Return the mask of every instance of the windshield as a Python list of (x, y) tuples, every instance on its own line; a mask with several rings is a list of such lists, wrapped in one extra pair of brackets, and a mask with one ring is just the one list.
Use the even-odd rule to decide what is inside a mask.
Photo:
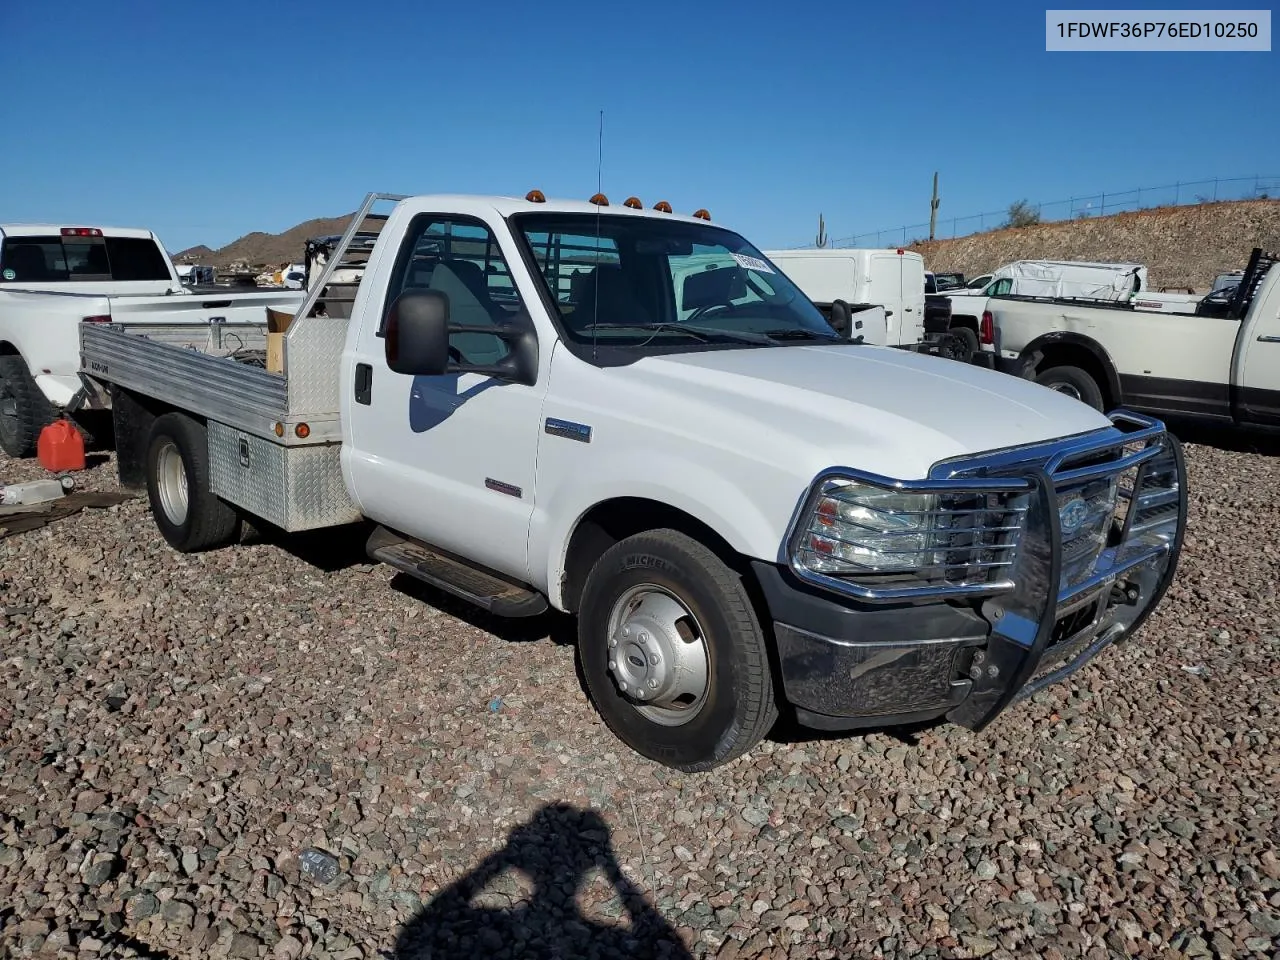
[(715, 342), (762, 345), (839, 339), (817, 308), (753, 246), (736, 234), (715, 226), (632, 216), (581, 214), (521, 214), (512, 218), (518, 235), (526, 242), (558, 311), (566, 337), (580, 343), (595, 341), (615, 346), (680, 345)]

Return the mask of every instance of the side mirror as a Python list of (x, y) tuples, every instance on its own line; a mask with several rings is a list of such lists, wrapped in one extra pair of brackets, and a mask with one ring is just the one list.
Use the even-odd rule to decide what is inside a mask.
[(840, 298), (832, 301), (829, 322), (832, 327), (841, 337), (848, 338), (851, 332), (851, 312), (849, 304)]
[(449, 304), (447, 294), (432, 290), (416, 290), (401, 294), (391, 306), (385, 331), (385, 356), (388, 367), (395, 373), (420, 376), (435, 376), (444, 374), (448, 366), (449, 356)]
[[(475, 373), (513, 382), (531, 385), (537, 381), (538, 354), (537, 337), (526, 315), (523, 322), (475, 325), (449, 324), (449, 296), (438, 290), (414, 290), (401, 294), (392, 304), (384, 334), (384, 348), (387, 365), (395, 373), (417, 376), (437, 376), (449, 373)], [(496, 336), (509, 346), (510, 352), (497, 363), (486, 365), (451, 361), (450, 335), (467, 333)]]

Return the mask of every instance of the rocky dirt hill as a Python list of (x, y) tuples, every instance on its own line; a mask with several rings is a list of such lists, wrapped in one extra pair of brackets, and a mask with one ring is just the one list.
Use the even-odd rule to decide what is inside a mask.
[(305, 241), (310, 238), (342, 233), (353, 214), (337, 217), (308, 220), (278, 235), (261, 232), (250, 233), (221, 248), (212, 251), (203, 245), (185, 250), (175, 255), (175, 259), (183, 259), (190, 255), (205, 263), (220, 267), (241, 263), (257, 266), (273, 266), (301, 261), (304, 251)]
[(1002, 264), (1019, 259), (1063, 259), (1134, 262), (1147, 264), (1151, 286), (1190, 287), (1206, 291), (1217, 273), (1243, 267), (1254, 246), (1280, 247), (1280, 200), (1250, 200), (1177, 207), (1164, 207), (1103, 217), (1044, 223), (1022, 228), (1006, 228), (953, 239), (913, 244), (911, 248), (923, 254), (928, 269), (939, 271), (962, 271), (969, 277), (989, 272)]

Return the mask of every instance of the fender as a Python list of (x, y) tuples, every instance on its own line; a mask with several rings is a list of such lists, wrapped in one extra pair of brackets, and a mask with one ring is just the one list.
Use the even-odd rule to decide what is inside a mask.
[[(583, 518), (598, 504), (620, 498), (635, 497), (659, 502), (682, 511), (710, 528), (741, 554), (772, 562), (777, 558), (783, 534), (777, 518), (769, 518), (760, 508), (759, 493), (753, 498), (722, 476), (694, 463), (663, 457), (654, 458), (652, 448), (622, 464), (615, 475), (602, 481), (590, 478), (557, 491), (551, 501), (541, 504), (530, 531), (529, 556), (532, 576), (536, 570), (536, 558), (542, 555), (547, 598), (553, 607), (563, 610), (563, 578), (569, 545)], [(787, 500), (780, 500), (784, 525), (804, 484), (787, 491)], [(700, 496), (699, 491), (714, 492), (714, 498)]]
[(1047, 352), (1053, 347), (1067, 345), (1084, 349), (1094, 357), (1102, 368), (1107, 379), (1107, 387), (1115, 403), (1121, 403), (1123, 396), (1118, 372), (1114, 362), (1104, 347), (1094, 339), (1074, 331), (1051, 331), (1037, 337), (1024, 347), (1015, 363), (1013, 373), (1026, 379), (1034, 379), (1035, 371)]

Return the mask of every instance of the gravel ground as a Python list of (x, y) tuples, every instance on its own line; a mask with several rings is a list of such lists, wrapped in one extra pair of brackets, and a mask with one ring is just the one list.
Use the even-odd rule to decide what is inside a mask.
[[(354, 538), (302, 537), (183, 557), (166, 548), (140, 500), (88, 512), (0, 541), (0, 955), (287, 958), (603, 956), (762, 957), (1280, 956), (1280, 631), (1277, 603), (1280, 457), (1189, 445), (1193, 514), (1181, 571), (1163, 607), (1137, 638), (975, 735), (954, 727), (828, 738), (785, 731), (733, 765), (690, 777), (633, 756), (608, 733), (581, 693), (565, 621), (500, 625), (364, 562)], [(85, 488), (114, 488), (114, 465), (106, 461), (81, 476)], [(0, 479), (39, 475), (35, 464), (0, 461)]]

